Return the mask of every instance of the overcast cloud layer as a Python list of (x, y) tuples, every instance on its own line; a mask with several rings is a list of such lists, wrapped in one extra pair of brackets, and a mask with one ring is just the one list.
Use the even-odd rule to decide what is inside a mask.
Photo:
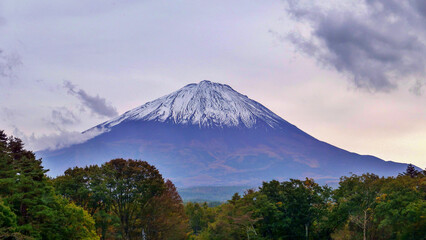
[(304, 34), (300, 32), (293, 32), (287, 36), (302, 52), (316, 59), (321, 63), (347, 75), (357, 87), (378, 91), (390, 91), (398, 86), (399, 81), (412, 81), (412, 91), (416, 94), (420, 94), (422, 85), (426, 77), (426, 1), (422, 0), (365, 0), (346, 5), (340, 4), (328, 6), (322, 1), (324, 5), (316, 5), (311, 1), (302, 1), (288, 0), (288, 13), (298, 21), (307, 23), (311, 30)]
[(421, 95), (425, 90), (425, 1), (369, 0), (291, 1), (285, 0), (259, 1), (169, 1), (97, 0), (85, 1), (63, 0), (1, 0), (0, 6), (0, 128), (23, 139), (32, 150), (52, 149), (87, 140), (80, 133), (119, 114), (176, 90), (188, 84), (206, 79), (230, 85), (236, 90), (261, 103), (285, 119), (317, 138), (353, 152), (374, 155), (386, 160), (414, 163), (426, 168), (426, 94)]

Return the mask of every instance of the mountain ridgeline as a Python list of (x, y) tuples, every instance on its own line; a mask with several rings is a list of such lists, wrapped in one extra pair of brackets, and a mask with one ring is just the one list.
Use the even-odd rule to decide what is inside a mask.
[(386, 176), (396, 175), (406, 169), (407, 165), (383, 160), (373, 156), (361, 155), (341, 149), (316, 139), (272, 112), (261, 104), (239, 93), (227, 85), (205, 81), (195, 84), (190, 84), (172, 93), (145, 104), (88, 130), (81, 134), (101, 133), (85, 142), (53, 151), (46, 150), (36, 154), (43, 159), (44, 166), (50, 170), (50, 174), (55, 176), (63, 173), (69, 167), (101, 164), (115, 158), (123, 158), (142, 159), (156, 166), (162, 173), (164, 177), (170, 179), (179, 187), (212, 186), (258, 186), (264, 181), (275, 179), (282, 181), (291, 178), (314, 177), (318, 182), (333, 184), (338, 182), (339, 177), (350, 173), (359, 174), (370, 172)]

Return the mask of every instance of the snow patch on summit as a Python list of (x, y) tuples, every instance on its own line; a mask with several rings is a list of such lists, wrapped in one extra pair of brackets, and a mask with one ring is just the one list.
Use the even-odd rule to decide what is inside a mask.
[(227, 85), (212, 82), (205, 80), (197, 84), (190, 84), (170, 94), (157, 99), (127, 112), (111, 120), (99, 125), (94, 128), (99, 128), (108, 129), (125, 121), (134, 121), (138, 120), (147, 121), (170, 122), (175, 124), (190, 125), (197, 125), (200, 127), (243, 127), (252, 128), (261, 123), (273, 128), (278, 127), (284, 120), (259, 103), (237, 92)]

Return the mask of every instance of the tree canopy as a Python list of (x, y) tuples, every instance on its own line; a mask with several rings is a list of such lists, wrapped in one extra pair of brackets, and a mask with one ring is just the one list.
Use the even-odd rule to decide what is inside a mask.
[(189, 233), (189, 228), (182, 201), (171, 181), (165, 181), (157, 169), (153, 166), (144, 161), (128, 159), (114, 159), (100, 166), (91, 166), (83, 168), (76, 167), (65, 171), (65, 175), (57, 177), (53, 181), (56, 191), (60, 194), (86, 209), (93, 217), (96, 223), (97, 233), (104, 239), (140, 239), (141, 235), (148, 239), (164, 239), (165, 235), (169, 239), (185, 239)]
[(56, 194), (48, 179), (45, 175), (46, 171), (41, 164), (41, 160), (37, 160), (33, 153), (24, 149), (22, 141), (16, 138), (6, 136), (3, 131), (0, 131), (0, 223), (0, 232), (3, 239), (99, 239), (95, 231), (94, 222), (88, 213), (82, 208), (77, 206), (66, 199)]
[(242, 196), (236, 194), (226, 203), (214, 208), (208, 208), (204, 205), (190, 203), (186, 204), (186, 211), (190, 220), (194, 239), (355, 239), (412, 239), (426, 239), (426, 177), (425, 172), (416, 170), (409, 166), (405, 172), (396, 177), (380, 177), (374, 174), (369, 174), (345, 176), (340, 179), (339, 186), (334, 190), (326, 186), (320, 186), (311, 179), (300, 180), (292, 179), (282, 182), (274, 181), (266, 182), (257, 190), (249, 190)]
[(153, 240), (168, 239), (172, 240), (189, 239), (195, 240), (248, 239), (254, 240), (277, 239), (365, 239), (403, 239), (411, 240), (426, 239), (426, 172), (420, 170), (412, 165), (408, 165), (407, 170), (395, 177), (383, 177), (370, 173), (341, 177), (338, 187), (332, 189), (326, 185), (321, 186), (312, 179), (292, 179), (281, 182), (275, 180), (264, 182), (258, 189), (248, 189), (242, 196), (237, 193), (228, 201), (213, 207), (206, 203), (189, 203), (184, 204), (174, 184), (169, 180), (164, 180), (157, 168), (145, 161), (119, 158), (111, 160), (99, 166), (74, 167), (66, 170), (63, 175), (51, 179), (46, 176), (47, 170), (43, 168), (41, 159), (37, 159), (31, 151), (25, 150), (21, 139), (7, 136), (0, 130), (0, 239), (22, 240), (39, 239), (53, 240), (60, 239), (122, 239), (129, 240), (138, 239)]

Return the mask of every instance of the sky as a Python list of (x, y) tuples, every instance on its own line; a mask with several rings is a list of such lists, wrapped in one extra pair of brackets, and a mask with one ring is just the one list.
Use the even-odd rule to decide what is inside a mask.
[(344, 0), (316, 1), (300, 0), (190, 1), (171, 1), (95, 0), (89, 1), (55, 0), (1, 0), (0, 5), (0, 129), (23, 139), (27, 147), (35, 151), (47, 148), (53, 149), (81, 141), (81, 132), (133, 108), (174, 91), (190, 83), (196, 83), (205, 79), (229, 85), (241, 93), (261, 103), (280, 116), (316, 138), (353, 152), (377, 156), (385, 160), (412, 163), (422, 168), (426, 166), (426, 0), (372, 0), (352, 1)]

